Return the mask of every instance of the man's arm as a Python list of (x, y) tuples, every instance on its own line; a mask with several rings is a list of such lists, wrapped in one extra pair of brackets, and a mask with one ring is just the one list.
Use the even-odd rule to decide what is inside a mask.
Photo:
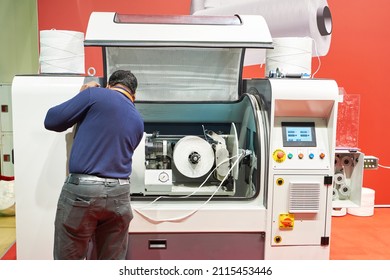
[(82, 86), (79, 93), (71, 99), (49, 109), (47, 113), (44, 121), (44, 125), (46, 129), (58, 132), (61, 132), (66, 130), (81, 120), (84, 114), (88, 109), (90, 105), (90, 92), (89, 88), (97, 87), (101, 86), (97, 83), (92, 81), (87, 83)]

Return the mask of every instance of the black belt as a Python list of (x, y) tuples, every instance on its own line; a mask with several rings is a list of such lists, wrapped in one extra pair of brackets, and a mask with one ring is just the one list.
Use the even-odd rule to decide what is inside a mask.
[(122, 185), (128, 184), (130, 183), (129, 179), (109, 178), (105, 178), (92, 175), (80, 174), (71, 174), (66, 178), (65, 183), (69, 183), (78, 185), (81, 184), (107, 184), (112, 183)]

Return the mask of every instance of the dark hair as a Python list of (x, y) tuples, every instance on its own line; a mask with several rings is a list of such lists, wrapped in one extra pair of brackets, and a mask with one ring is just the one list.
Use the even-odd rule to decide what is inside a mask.
[(138, 84), (137, 79), (131, 71), (125, 70), (116, 70), (116, 71), (112, 73), (109, 79), (108, 84), (110, 86), (114, 86), (118, 84), (121, 84), (125, 86), (130, 90), (132, 94), (135, 94)]

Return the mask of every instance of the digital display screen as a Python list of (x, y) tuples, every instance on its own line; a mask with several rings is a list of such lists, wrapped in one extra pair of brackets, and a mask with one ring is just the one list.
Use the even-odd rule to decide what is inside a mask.
[(316, 142), (315, 127), (314, 122), (282, 122), (283, 143), (284, 147), (316, 147)]
[(307, 142), (311, 142), (312, 140), (312, 133), (311, 128), (307, 127), (288, 127), (286, 128), (287, 138), (287, 142), (303, 141)]

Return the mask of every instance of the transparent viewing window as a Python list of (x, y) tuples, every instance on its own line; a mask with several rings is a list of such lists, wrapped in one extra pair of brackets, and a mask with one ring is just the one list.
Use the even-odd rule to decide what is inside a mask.
[(119, 69), (130, 70), (136, 75), (139, 85), (137, 91), (137, 101), (227, 101), (237, 100), (238, 95), (240, 71), (241, 67), (242, 49), (238, 48), (208, 48), (152, 47), (146, 48), (106, 47), (106, 77), (108, 78), (114, 71)]
[(185, 199), (211, 197), (226, 200), (251, 199), (258, 196), (261, 190), (261, 181), (265, 179), (260, 177), (261, 160), (260, 147), (265, 143), (261, 143), (258, 129), (260, 116), (253, 105), (253, 97), (245, 95), (239, 101), (233, 102), (198, 103), (138, 103), (137, 107), (145, 119), (145, 136), (141, 144), (142, 148), (137, 150), (133, 158), (132, 189), (132, 195), (134, 199), (150, 198), (154, 196), (166, 196)]

